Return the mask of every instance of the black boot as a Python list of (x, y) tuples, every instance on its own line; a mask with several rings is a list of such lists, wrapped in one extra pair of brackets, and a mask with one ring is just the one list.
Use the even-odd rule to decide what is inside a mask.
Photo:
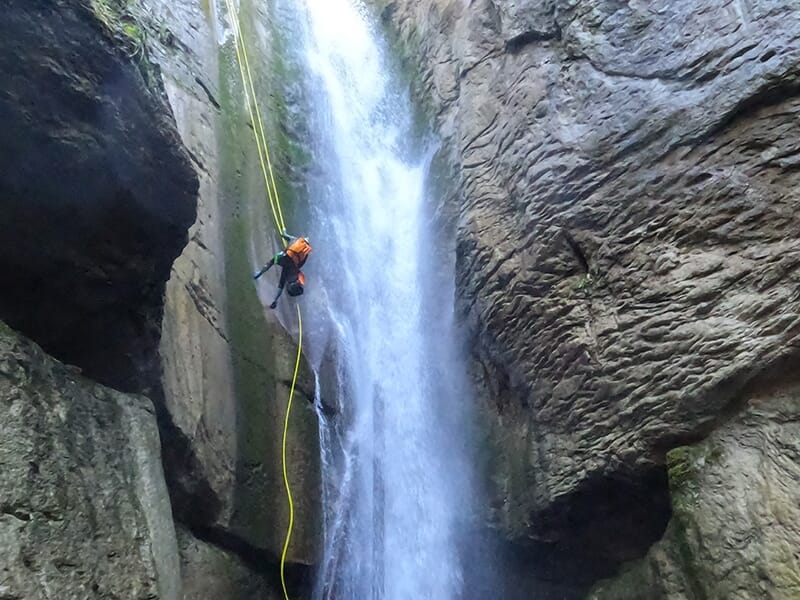
[(279, 287), (278, 292), (274, 300), (270, 305), (270, 309), (275, 309), (277, 306), (278, 299), (279, 299), (283, 291), (283, 287)]

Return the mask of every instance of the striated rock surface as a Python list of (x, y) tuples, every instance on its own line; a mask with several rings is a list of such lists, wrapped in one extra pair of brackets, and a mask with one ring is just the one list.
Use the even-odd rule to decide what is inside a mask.
[(124, 391), (149, 391), (159, 386), (160, 369), (156, 355), (162, 313), (164, 288), (172, 262), (186, 243), (186, 231), (194, 219), (197, 180), (178, 137), (158, 76), (136, 63), (142, 46), (136, 24), (122, 28), (111, 11), (80, 0), (11, 0), (4, 4), (0, 33), (0, 121), (4, 124), (0, 133), (0, 279), (11, 283), (0, 295), (0, 317), (41, 344), (52, 355), (82, 368), (90, 377)]
[(456, 204), (448, 208), (458, 222), (457, 307), (472, 333), (476, 378), (484, 391), (487, 426), (486, 460), (492, 479), (490, 505), (494, 524), (510, 540), (539, 549), (531, 558), (550, 579), (568, 577), (579, 587), (612, 570), (618, 562), (642, 556), (663, 531), (671, 514), (664, 457), (669, 449), (702, 439), (742, 405), (741, 389), (757, 378), (797, 368), (800, 357), (800, 76), (800, 13), (790, 0), (761, 0), (680, 2), (394, 0), (383, 11), (421, 75), (415, 85), (446, 142), (442, 153), (457, 172)]
[(45, 354), (39, 347), (0, 324), (0, 526), (0, 597), (9, 600), (132, 598), (181, 599), (178, 547), (160, 457), (159, 435), (151, 402), (143, 397), (123, 394), (89, 381)]

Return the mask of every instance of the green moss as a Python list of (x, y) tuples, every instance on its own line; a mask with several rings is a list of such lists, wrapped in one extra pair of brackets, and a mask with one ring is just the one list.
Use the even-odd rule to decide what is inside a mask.
[(131, 45), (129, 55), (132, 57), (136, 57), (144, 59), (146, 54), (146, 35), (144, 30), (135, 23), (131, 22), (123, 22), (121, 26), (122, 32), (129, 38)]
[(200, 6), (202, 11), (209, 21), (212, 19), (211, 7), (210, 0), (200, 0)]
[(138, 20), (133, 11), (130, 0), (91, 0), (91, 7), (95, 15), (110, 36), (118, 42), (129, 58), (135, 59), (141, 74), (148, 86), (153, 86), (157, 68), (148, 60), (147, 31)]
[(675, 563), (679, 565), (687, 584), (691, 589), (693, 599), (704, 600), (709, 597), (706, 590), (715, 588), (710, 574), (696, 558), (697, 533), (696, 518), (699, 489), (702, 484), (702, 474), (704, 469), (710, 465), (719, 464), (724, 458), (724, 451), (710, 439), (700, 444), (675, 448), (667, 454), (667, 462), (673, 511), (673, 517), (665, 534), (663, 543)]
[(670, 486), (673, 492), (682, 490), (690, 481), (693, 475), (692, 456), (692, 449), (687, 446), (676, 448), (668, 452), (667, 457), (668, 470)]
[(579, 296), (587, 297), (591, 295), (595, 287), (596, 281), (594, 277), (591, 274), (587, 273), (578, 277), (573, 284), (573, 289)]
[(706, 590), (714, 587), (712, 580), (713, 575), (705, 570), (697, 559), (692, 540), (693, 523), (690, 513), (684, 512), (674, 515), (667, 529), (662, 543), (671, 559), (679, 568), (685, 582), (691, 591), (691, 599), (696, 600), (707, 600), (708, 596)]
[(724, 460), (724, 450), (710, 440), (696, 446), (686, 446), (675, 448), (667, 453), (667, 461), (670, 489), (672, 497), (673, 510), (678, 511), (691, 508), (696, 500), (697, 494), (698, 478), (704, 468), (711, 465), (718, 464)]
[(234, 523), (247, 531), (251, 539), (264, 540), (271, 528), (271, 513), (262, 506), (266, 481), (254, 480), (254, 474), (262, 473), (259, 465), (273, 455), (263, 431), (268, 420), (268, 395), (275, 387), (274, 365), (272, 359), (271, 337), (263, 316), (263, 309), (254, 288), (248, 251), (251, 231), (247, 205), (258, 192), (258, 168), (254, 161), (255, 152), (243, 104), (243, 96), (233, 43), (229, 43), (220, 49), (220, 96), (222, 131), (218, 132), (220, 163), (220, 200), (224, 222), (224, 241), (227, 327), (232, 353), (237, 412), (238, 456)]

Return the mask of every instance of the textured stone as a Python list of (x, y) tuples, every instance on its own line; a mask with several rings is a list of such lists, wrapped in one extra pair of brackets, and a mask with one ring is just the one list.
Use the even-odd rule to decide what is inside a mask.
[(672, 2), (396, 0), (386, 12), (408, 54), (421, 69), (415, 88), (436, 121), (457, 174), (458, 255), (457, 305), (474, 338), (475, 374), (482, 388), (491, 431), (492, 519), (509, 539), (583, 556), (585, 568), (574, 576), (590, 580), (617, 561), (639, 557), (661, 533), (669, 517), (665, 455), (669, 449), (702, 438), (734, 407), (741, 388), (787, 356), (786, 368), (797, 368), (800, 327), (800, 215), (800, 118), (800, 14), (790, 0), (705, 0), (689, 3)]
[(124, 598), (178, 600), (181, 596), (178, 550), (160, 458), (159, 436), (152, 404), (145, 397), (125, 395), (89, 381), (48, 356), (40, 348), (0, 323), (0, 524), (0, 597), (9, 600)]
[(125, 391), (149, 391), (160, 384), (156, 352), (160, 331), (164, 288), (172, 262), (186, 243), (186, 232), (195, 217), (196, 177), (178, 137), (156, 73), (150, 73), (135, 59), (136, 42), (122, 32), (108, 13), (95, 13), (88, 2), (77, 0), (10, 0), (4, 4), (0, 30), (0, 122), (0, 279), (7, 283), (0, 297), (0, 317), (61, 359), (81, 367), (91, 377)]
[(768, 382), (750, 397), (745, 411), (694, 446), (678, 448), (670, 452), (670, 483), (673, 494), (674, 516), (663, 539), (654, 546), (644, 560), (628, 567), (622, 575), (599, 585), (589, 598), (600, 600), (633, 600), (644, 598), (671, 600), (748, 600), (754, 598), (789, 600), (800, 597), (800, 427), (800, 385), (796, 380), (782, 383)]

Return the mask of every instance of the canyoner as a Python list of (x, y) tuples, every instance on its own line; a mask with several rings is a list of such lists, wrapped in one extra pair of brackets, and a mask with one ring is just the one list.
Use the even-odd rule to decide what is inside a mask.
[(277, 294), (270, 306), (274, 310), (277, 306), (277, 302), (288, 282), (287, 292), (290, 296), (295, 297), (304, 294), (305, 277), (301, 270), (312, 250), (308, 237), (298, 237), (290, 235), (284, 229), (280, 237), (290, 244), (285, 250), (278, 253), (264, 267), (253, 275), (256, 280), (275, 265), (279, 265), (282, 269), (279, 281)]
[[(282, 268), (278, 294), (270, 306), (274, 309), (284, 287), (288, 283), (288, 293), (292, 296), (298, 296), (303, 293), (305, 278), (300, 270), (312, 249), (306, 238), (296, 238), (287, 233), (281, 203), (273, 170), (260, 108), (256, 92), (246, 46), (239, 20), (239, 15), (232, 0), (225, 0), (231, 26), (233, 30), (237, 60), (252, 130), (264, 183), (267, 202), (273, 217), (275, 227), (286, 249), (277, 254), (272, 261), (254, 276), (256, 280), (274, 264), (279, 264)], [(294, 507), (287, 467), (287, 441), (290, 415), (302, 356), (303, 327), (301, 310), (298, 303), (296, 309), (298, 333), (296, 357), (286, 406), (281, 445), (281, 463), (283, 479), (289, 511), (288, 523), (280, 560), (280, 576), (282, 589), (285, 600), (290, 600), (286, 579), (286, 560), (294, 525)]]

